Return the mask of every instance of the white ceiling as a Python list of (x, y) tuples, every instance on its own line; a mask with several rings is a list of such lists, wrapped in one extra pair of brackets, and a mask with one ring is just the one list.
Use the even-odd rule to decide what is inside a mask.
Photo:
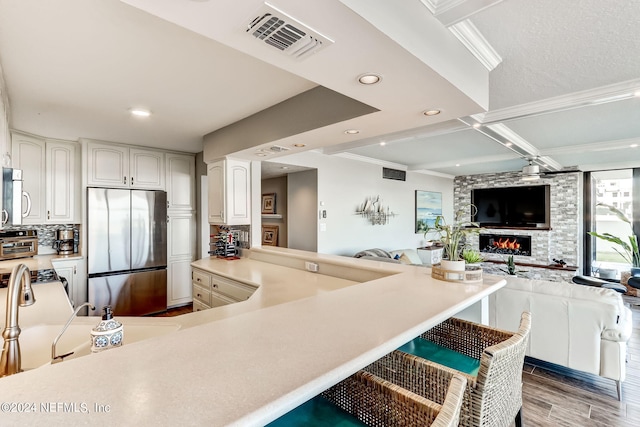
[[(335, 42), (307, 58), (296, 60), (258, 42), (244, 30), (264, 2), (260, 0), (55, 0), (0, 0), (0, 60), (9, 96), (12, 128), (48, 137), (74, 140), (82, 137), (193, 152), (201, 152), (203, 136), (320, 84), (381, 111), (271, 142), (267, 145), (303, 143), (309, 148), (406, 169), (449, 176), (518, 170), (533, 156), (553, 169), (579, 167), (584, 170), (640, 166), (640, 148), (629, 147), (640, 142), (640, 99), (631, 97), (640, 87), (640, 5), (634, 0), (603, 1), (505, 0), (406, 0), (395, 2), (373, 0), (270, 0), (275, 6)], [(489, 72), (444, 24), (473, 24), (502, 61)], [(377, 72), (384, 78), (380, 84), (368, 87), (357, 84), (356, 77), (363, 72)], [(132, 119), (126, 111), (133, 106), (147, 107), (154, 113), (148, 120)], [(443, 110), (439, 116), (425, 117), (421, 112), (434, 108)], [(343, 134), (349, 128), (360, 129), (359, 135)], [(255, 149), (240, 153), (251, 159)]]

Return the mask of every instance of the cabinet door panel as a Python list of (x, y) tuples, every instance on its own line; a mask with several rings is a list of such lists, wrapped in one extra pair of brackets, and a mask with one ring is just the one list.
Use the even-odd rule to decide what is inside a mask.
[(164, 190), (164, 153), (155, 151), (143, 150), (131, 148), (129, 152), (130, 158), (130, 168), (131, 170), (130, 185), (135, 188), (151, 189)]
[(61, 224), (74, 222), (75, 202), (75, 160), (76, 148), (73, 143), (55, 142), (51, 142), (47, 141), (46, 150), (47, 167), (46, 172), (47, 191), (46, 192), (46, 218), (48, 223), (57, 223)]
[(88, 143), (88, 185), (92, 186), (111, 187), (129, 187), (129, 165), (128, 148), (115, 145), (92, 143)]
[(208, 167), (208, 214), (209, 222), (215, 224), (222, 224), (225, 220), (224, 212), (225, 208), (225, 187), (226, 183), (224, 171), (224, 160), (210, 164)]
[(193, 223), (193, 215), (190, 213), (181, 215), (171, 214), (169, 217), (167, 225), (168, 237), (168, 257), (192, 257), (195, 251), (195, 241), (194, 237), (195, 231), (195, 226)]
[(194, 187), (195, 179), (195, 162), (194, 157), (189, 155), (167, 154), (166, 159), (166, 179), (168, 198), (168, 209), (195, 210), (195, 191)]
[(23, 169), (23, 190), (28, 193), (31, 199), (31, 211), (29, 215), (23, 218), (23, 224), (41, 224), (45, 222), (45, 155), (45, 141), (37, 138), (15, 134), (12, 143), (12, 158), (13, 168)]
[(176, 260), (168, 262), (167, 305), (168, 307), (186, 304), (192, 301), (192, 293), (191, 270), (191, 259), (185, 259), (181, 260)]

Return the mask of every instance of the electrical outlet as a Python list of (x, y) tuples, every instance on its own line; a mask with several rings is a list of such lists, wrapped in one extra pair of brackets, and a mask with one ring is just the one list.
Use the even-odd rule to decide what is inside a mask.
[(311, 262), (305, 262), (305, 269), (311, 272), (318, 272), (319, 267), (318, 264)]

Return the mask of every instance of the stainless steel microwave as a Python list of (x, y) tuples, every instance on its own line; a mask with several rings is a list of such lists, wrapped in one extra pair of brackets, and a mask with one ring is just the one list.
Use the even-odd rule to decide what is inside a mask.
[(29, 194), (23, 190), (22, 169), (3, 168), (3, 185), (2, 225), (22, 225), (22, 219), (30, 214), (31, 207), (31, 199)]

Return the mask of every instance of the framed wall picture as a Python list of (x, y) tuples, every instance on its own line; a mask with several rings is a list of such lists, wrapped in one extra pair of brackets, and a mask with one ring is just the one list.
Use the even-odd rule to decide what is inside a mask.
[(275, 214), (276, 212), (276, 193), (268, 193), (262, 195), (262, 214)]
[(277, 246), (278, 231), (279, 227), (276, 225), (262, 225), (262, 245), (269, 246)]
[(434, 225), (437, 216), (442, 215), (442, 193), (436, 192), (416, 190), (415, 193), (415, 204), (416, 210), (415, 233), (424, 233), (427, 228)]

